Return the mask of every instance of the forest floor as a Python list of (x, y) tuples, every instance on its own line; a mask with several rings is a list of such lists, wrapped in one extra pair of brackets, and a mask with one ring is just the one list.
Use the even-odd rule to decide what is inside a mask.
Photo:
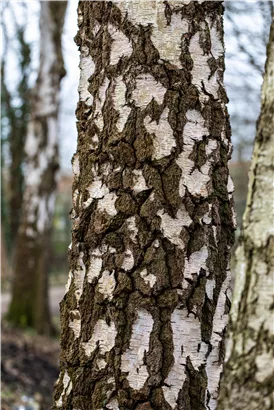
[(30, 332), (23, 332), (13, 329), (2, 323), (1, 344), (2, 342), (2, 356), (1, 371), (2, 375), (1, 382), (1, 410), (49, 410), (52, 404), (52, 396), (54, 384), (58, 377), (59, 372), (58, 368), (59, 350), (59, 340), (35, 335)]

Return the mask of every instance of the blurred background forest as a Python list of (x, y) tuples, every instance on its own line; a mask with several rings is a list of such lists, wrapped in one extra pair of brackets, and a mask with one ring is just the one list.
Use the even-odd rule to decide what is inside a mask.
[[(8, 312), (14, 278), (17, 238), (22, 217), (22, 205), (27, 182), (28, 159), (25, 150), (29, 123), (31, 119), (37, 78), (41, 68), (40, 34), (39, 21), (41, 13), (40, 1), (23, 2), (17, 1), (1, 1), (2, 19), (1, 104), (1, 225), (2, 317)], [(248, 174), (257, 120), (260, 108), (260, 91), (265, 60), (265, 53), (273, 7), (273, 1), (227, 1), (226, 6), (225, 19), (226, 68), (225, 81), (229, 102), (228, 107), (231, 119), (232, 139), (234, 148), (230, 168), (235, 187), (234, 194), (239, 233), (247, 192)], [(76, 123), (74, 114), (78, 99), (79, 61), (78, 51), (73, 39), (77, 31), (77, 1), (70, 0), (67, 5), (61, 38), (64, 63), (66, 74), (61, 76), (60, 105), (58, 120), (58, 146), (60, 167), (57, 173), (57, 192), (50, 232), (47, 241), (48, 252), (46, 272), (49, 283), (50, 316), (58, 336), (59, 322), (59, 302), (63, 295), (69, 269), (67, 252), (70, 241), (71, 219), (70, 221), (72, 173), (71, 159), (76, 148), (77, 138)], [(52, 385), (58, 373), (57, 369), (58, 341), (51, 342), (27, 329), (33, 326), (23, 326), (26, 330), (23, 336), (3, 320), (2, 351), (3, 355), (2, 370), (2, 409), (47, 408), (51, 401), (51, 393)], [(46, 372), (49, 379), (40, 384), (41, 372)], [(28, 363), (36, 361), (36, 367), (31, 367)]]

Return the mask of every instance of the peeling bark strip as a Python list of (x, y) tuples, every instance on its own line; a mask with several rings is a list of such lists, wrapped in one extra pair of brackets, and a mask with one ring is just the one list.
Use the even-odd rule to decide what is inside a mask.
[(66, 294), (61, 304), (62, 335), (61, 374), (67, 373), (72, 383), (72, 389), (64, 389), (63, 375), (55, 388), (55, 408), (71, 409), (170, 410), (215, 409), (224, 352), (223, 341), (229, 305), (229, 277), (228, 268), (229, 250), (233, 242), (234, 218), (227, 164), (231, 150), (226, 98), (223, 82), (224, 58), (222, 17), (224, 8), (220, 2), (157, 1), (86, 2), (79, 2), (78, 13), (79, 31), (75, 39), (81, 51), (80, 100), (77, 110), (78, 126), (78, 147), (73, 159), (74, 173), (72, 216), (74, 220), (70, 258), (71, 271)]
[(260, 409), (269, 410), (274, 408), (274, 325), (273, 320), (274, 274), (274, 219), (273, 194), (274, 144), (274, 21), (273, 19), (267, 51), (267, 59), (262, 92), (261, 114), (258, 123), (252, 162), (247, 202), (240, 242), (237, 252), (236, 281), (230, 320), (230, 331), (227, 352), (227, 360), (218, 409), (223, 410), (251, 410)]
[(12, 292), (12, 299), (8, 316), (11, 321), (17, 325), (25, 327), (33, 327), (40, 333), (49, 333), (51, 328), (47, 292), (48, 261), (49, 257), (48, 252), (55, 197), (56, 181), (56, 174), (59, 166), (58, 151), (58, 115), (60, 84), (61, 80), (65, 73), (61, 49), (61, 38), (67, 2), (43, 1), (41, 5), (40, 24), (40, 56), (39, 71), (32, 102), (31, 117), (28, 127), (25, 149), (26, 156), (25, 187), (23, 202), (22, 218), (19, 229), (15, 259), (14, 282)]

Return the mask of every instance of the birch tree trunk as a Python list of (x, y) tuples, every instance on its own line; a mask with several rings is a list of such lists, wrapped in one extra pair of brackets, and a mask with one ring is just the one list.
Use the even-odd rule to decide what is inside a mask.
[(18, 234), (15, 264), (14, 281), (12, 291), (12, 299), (7, 319), (16, 324), (25, 327), (33, 327), (40, 333), (49, 333), (51, 329), (48, 300), (48, 254), (50, 235), (54, 206), (56, 183), (56, 173), (58, 169), (58, 117), (60, 82), (65, 73), (61, 48), (61, 38), (67, 2), (41, 1), (40, 30), (40, 59), (39, 72), (33, 96), (31, 118), (28, 128), (25, 150), (26, 154), (25, 188), (23, 200), (22, 218)]
[(228, 262), (235, 222), (232, 200), (232, 184), (228, 174), (227, 161), (230, 156), (230, 131), (225, 103), (227, 99), (223, 84), (224, 57), (223, 36), (223, 6), (220, 2), (156, 1), (86, 2), (79, 2), (78, 13), (79, 30), (76, 39), (81, 52), (79, 93), (80, 99), (77, 110), (78, 146), (73, 159), (74, 180), (73, 187), (73, 223), (69, 278), (66, 293), (61, 304), (61, 372), (55, 388), (55, 409), (113, 409), (128, 410), (175, 409), (194, 410), (215, 409), (224, 351), (223, 339), (229, 305), (229, 280)]
[(257, 125), (257, 130), (250, 175), (249, 189), (240, 242), (237, 251), (236, 277), (235, 290), (230, 319), (230, 328), (227, 352), (227, 361), (218, 409), (223, 410), (250, 410), (261, 409), (268, 410), (273, 409), (274, 403), (273, 393), (274, 389), (274, 344), (273, 305), (274, 287), (274, 234), (273, 223), (274, 219), (273, 188), (274, 144), (274, 21), (273, 19), (267, 51), (267, 57), (262, 94), (261, 112)]

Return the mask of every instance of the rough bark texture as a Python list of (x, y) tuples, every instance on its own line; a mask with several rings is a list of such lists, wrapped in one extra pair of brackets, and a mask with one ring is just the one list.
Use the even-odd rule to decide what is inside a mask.
[(73, 223), (69, 278), (66, 295), (61, 303), (61, 372), (55, 388), (55, 408), (69, 409), (172, 410), (215, 409), (224, 351), (223, 341), (229, 304), (229, 275), (228, 268), (229, 250), (233, 240), (234, 220), (232, 197), (233, 185), (228, 174), (227, 161), (231, 152), (228, 118), (225, 104), (227, 100), (223, 84), (224, 57), (222, 16), (224, 8), (220, 2), (147, 1), (102, 2), (80, 2), (78, 10), (79, 31), (75, 39), (81, 50), (78, 119), (78, 148), (73, 160), (74, 179), (73, 190)]
[(227, 352), (227, 361), (218, 408), (222, 410), (251, 410), (260, 409), (269, 410), (274, 408), (274, 369), (273, 365), (274, 349), (273, 301), (274, 271), (274, 217), (273, 196), (274, 144), (274, 20), (272, 23), (269, 44), (267, 50), (267, 59), (262, 94), (261, 113), (258, 122), (250, 176), (248, 196), (239, 246), (237, 250), (236, 281), (230, 320), (230, 328)]
[(58, 114), (60, 82), (65, 73), (61, 49), (61, 36), (67, 2), (41, 2), (40, 35), (40, 63), (38, 77), (33, 96), (31, 119), (29, 123), (25, 149), (26, 155), (25, 188), (23, 201), (22, 218), (18, 234), (15, 263), (14, 281), (12, 291), (12, 299), (7, 319), (18, 325), (25, 327), (33, 327), (40, 333), (49, 333), (51, 329), (47, 292), (48, 260), (48, 251), (55, 196), (56, 180), (56, 173), (58, 169)]

